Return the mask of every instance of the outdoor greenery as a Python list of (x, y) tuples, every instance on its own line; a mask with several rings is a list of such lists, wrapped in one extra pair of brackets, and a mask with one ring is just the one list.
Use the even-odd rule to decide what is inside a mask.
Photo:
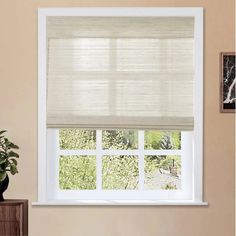
[(103, 181), (103, 189), (109, 189), (107, 190), (116, 189), (137, 189), (138, 185), (138, 158), (135, 156), (104, 156), (102, 161), (103, 167), (102, 173)]
[(96, 189), (96, 156), (60, 156), (60, 164), (59, 183), (60, 189), (65, 189), (74, 190), (78, 189), (83, 190), (89, 190)]
[[(96, 189), (96, 156), (60, 156), (60, 163), (59, 184), (61, 189), (70, 189), (89, 190)], [(116, 189), (138, 189), (138, 156), (132, 156), (121, 155), (117, 156), (102, 156), (102, 187), (107, 190)], [(176, 185), (168, 179), (173, 178), (179, 179), (181, 174), (181, 160), (180, 156), (168, 155), (153, 155), (144, 157), (145, 165), (145, 181), (146, 189), (173, 189), (177, 189)], [(96, 149), (96, 131), (92, 130), (66, 129), (60, 129), (60, 148), (70, 150), (92, 150)], [(114, 150), (131, 150), (138, 149), (138, 131), (130, 130), (102, 130), (102, 147), (105, 151), (107, 149)], [(168, 132), (162, 131), (145, 131), (145, 149), (151, 150), (166, 149), (181, 149), (181, 133), (172, 131)], [(162, 183), (157, 184), (152, 180), (158, 181)], [(150, 185), (150, 181), (153, 181), (152, 185)], [(166, 177), (161, 180), (162, 176)]]
[(19, 155), (14, 151), (12, 150), (17, 149), (19, 149), (19, 147), (13, 143), (8, 140), (4, 135), (4, 133), (7, 131), (5, 130), (1, 131), (0, 132), (0, 182), (4, 180), (7, 176), (7, 172), (11, 173), (13, 175), (17, 173), (18, 173), (17, 166), (17, 162), (16, 158), (19, 158)]
[(77, 150), (75, 149), (80, 150), (86, 149), (87, 150), (95, 149), (96, 147), (96, 131), (94, 130), (90, 130), (70, 129), (60, 129), (59, 135), (60, 149)]
[[(145, 149), (149, 149), (147, 150), (154, 149), (156, 150), (161, 149), (181, 149), (181, 133), (177, 131), (145, 131)], [(163, 148), (163, 143), (167, 138), (168, 140), (171, 144), (170, 146), (165, 146), (165, 148)]]
[[(174, 177), (179, 177), (181, 173), (181, 161), (180, 156), (160, 155), (152, 155), (150, 156), (145, 156), (145, 188), (147, 189), (151, 188), (152, 189), (163, 189), (170, 190), (177, 189), (177, 186), (173, 183), (169, 181), (170, 177), (167, 175), (169, 174)], [(151, 148), (158, 149), (166, 150), (175, 149), (181, 149), (181, 132), (167, 132), (147, 131), (145, 134), (145, 147), (148, 149), (153, 149)], [(154, 184), (152, 180), (154, 176), (158, 176)], [(156, 172), (160, 171), (160, 174)]]
[(137, 149), (138, 147), (138, 131), (130, 130), (104, 130), (102, 133), (102, 139), (103, 149), (124, 150), (128, 150)]

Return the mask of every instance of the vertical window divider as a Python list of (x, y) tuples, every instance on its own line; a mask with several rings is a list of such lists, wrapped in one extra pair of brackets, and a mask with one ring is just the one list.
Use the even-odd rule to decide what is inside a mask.
[(194, 157), (193, 152), (193, 139), (192, 132), (190, 132), (182, 131), (181, 134), (181, 188), (185, 190), (186, 189), (188, 189), (190, 194), (191, 195), (187, 197), (194, 199), (194, 194), (193, 183), (194, 179), (193, 170), (193, 158), (188, 158), (190, 157)]
[(102, 130), (96, 130), (96, 152), (97, 150), (96, 159), (96, 189), (97, 191), (101, 191), (102, 189)]
[(60, 171), (60, 154), (61, 156), (60, 149), (60, 136), (59, 129), (57, 129), (55, 130), (56, 136), (55, 134), (56, 138), (55, 142), (56, 146), (56, 158), (57, 156), (56, 161), (56, 165), (55, 167), (58, 178), (57, 184), (56, 188), (57, 186), (57, 189), (60, 189), (59, 177)]
[(47, 158), (47, 166), (46, 171), (47, 181), (46, 185), (47, 193), (47, 198), (52, 198), (57, 195), (57, 193), (60, 189), (60, 183), (59, 185), (60, 177), (59, 179), (60, 171), (60, 163), (59, 165), (60, 159), (60, 155), (59, 134), (59, 129), (48, 129), (47, 132), (47, 142), (48, 144), (46, 150), (47, 154), (48, 155), (46, 156), (51, 158)]
[(141, 192), (144, 188), (144, 130), (139, 130), (138, 133), (138, 139), (139, 153), (138, 157), (139, 171), (139, 190), (141, 190)]

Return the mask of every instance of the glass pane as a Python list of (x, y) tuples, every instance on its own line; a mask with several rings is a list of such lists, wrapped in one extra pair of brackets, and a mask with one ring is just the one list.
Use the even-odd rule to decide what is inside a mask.
[(103, 130), (102, 133), (102, 141), (103, 149), (123, 150), (133, 149), (137, 149), (138, 147), (138, 131), (134, 130)]
[(96, 156), (60, 156), (59, 167), (59, 185), (60, 189), (65, 190), (91, 190), (96, 189)]
[(103, 185), (103, 189), (112, 190), (119, 190), (117, 189), (124, 190), (128, 189), (130, 190), (137, 189), (138, 187), (138, 160), (137, 156), (104, 156), (102, 160), (102, 173)]
[(167, 155), (158, 156), (152, 155), (154, 156), (145, 156), (145, 174), (144, 189), (150, 190), (154, 189), (171, 190), (177, 190), (181, 189), (181, 160), (180, 156), (165, 156)]
[(96, 147), (96, 132), (95, 130), (91, 130), (71, 129), (60, 129), (59, 131), (59, 135), (60, 149), (84, 149), (84, 150), (95, 149)]
[(177, 131), (145, 131), (145, 149), (151, 150), (166, 149), (181, 149), (181, 132)]

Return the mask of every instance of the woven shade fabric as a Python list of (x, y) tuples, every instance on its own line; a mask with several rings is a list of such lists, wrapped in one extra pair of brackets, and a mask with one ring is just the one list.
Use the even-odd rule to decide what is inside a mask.
[(48, 54), (47, 93), (47, 127), (56, 127), (100, 128), (104, 129), (111, 128), (175, 130), (192, 130), (194, 122), (193, 111), (194, 63), (194, 18), (190, 17), (47, 17)]

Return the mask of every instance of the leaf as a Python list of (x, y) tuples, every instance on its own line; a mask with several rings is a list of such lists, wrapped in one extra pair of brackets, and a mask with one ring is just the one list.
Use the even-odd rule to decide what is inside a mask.
[(19, 147), (13, 143), (9, 143), (8, 147), (15, 149), (19, 149)]
[(19, 158), (19, 155), (16, 153), (12, 151), (11, 150), (8, 154), (8, 157), (14, 157)]
[(6, 132), (6, 130), (2, 130), (1, 132), (0, 130), (0, 135)]
[(6, 138), (4, 138), (5, 143), (9, 143), (8, 139)]
[(10, 169), (11, 174), (13, 175), (17, 173), (18, 173), (18, 172), (17, 168), (15, 164), (11, 164)]
[(5, 158), (7, 155), (7, 153), (2, 151), (0, 151), (0, 158), (3, 158), (1, 157)]
[(18, 163), (17, 164), (17, 160), (13, 159), (9, 159), (11, 162), (12, 160), (12, 162), (16, 167)]
[(3, 181), (6, 177), (6, 171), (1, 171), (0, 174), (0, 181)]
[(6, 159), (0, 159), (0, 164), (2, 164), (6, 162)]

